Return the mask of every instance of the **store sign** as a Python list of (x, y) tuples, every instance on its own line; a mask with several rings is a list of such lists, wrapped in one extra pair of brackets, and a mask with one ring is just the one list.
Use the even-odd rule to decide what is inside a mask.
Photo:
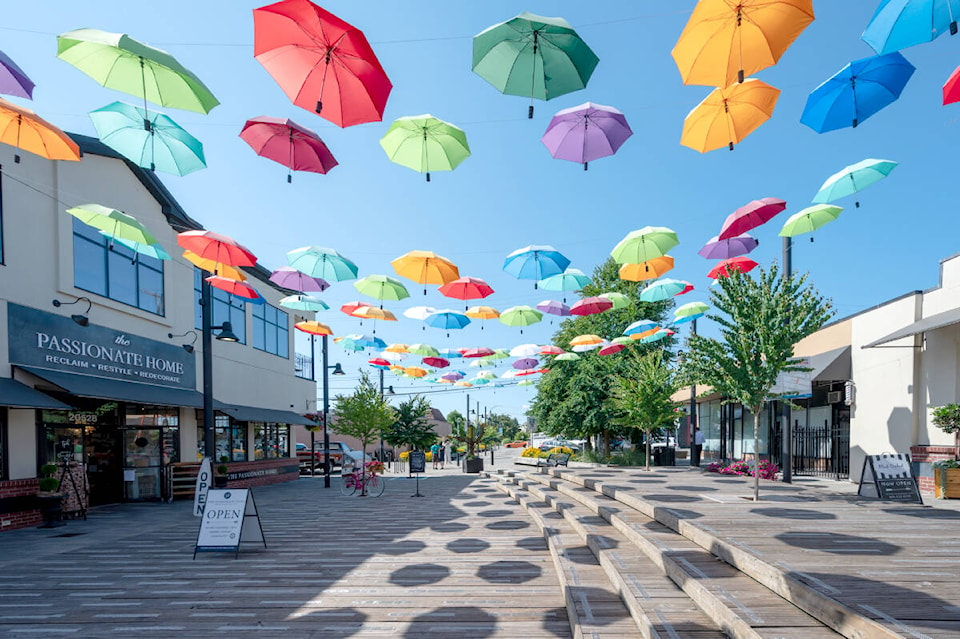
[(208, 490), (207, 498), (195, 547), (194, 559), (199, 552), (238, 552), (241, 542), (250, 542), (266, 544), (256, 505), (252, 493), (249, 489), (234, 489), (220, 490)]
[(923, 503), (913, 471), (909, 455), (888, 453), (879, 455), (868, 455), (865, 459), (858, 491), (858, 495), (889, 501), (903, 501), (917, 503)]
[(9, 359), (11, 364), (177, 388), (196, 389), (195, 357), (177, 345), (157, 341), (91, 324), (85, 327), (79, 326), (69, 318), (8, 302)]

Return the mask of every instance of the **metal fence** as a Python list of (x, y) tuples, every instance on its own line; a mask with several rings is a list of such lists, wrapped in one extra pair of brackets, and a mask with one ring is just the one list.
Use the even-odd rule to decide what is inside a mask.
[(820, 427), (805, 427), (795, 426), (793, 430), (793, 474), (798, 475), (814, 476), (840, 480), (849, 479), (849, 464), (850, 438), (849, 429), (825, 424)]

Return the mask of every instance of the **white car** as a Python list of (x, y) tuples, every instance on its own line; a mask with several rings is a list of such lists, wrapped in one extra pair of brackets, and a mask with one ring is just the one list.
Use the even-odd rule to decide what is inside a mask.
[(571, 449), (575, 452), (579, 452), (582, 446), (578, 445), (573, 441), (560, 438), (556, 439), (551, 439), (543, 440), (538, 446), (542, 451), (546, 451), (556, 447), (566, 447)]

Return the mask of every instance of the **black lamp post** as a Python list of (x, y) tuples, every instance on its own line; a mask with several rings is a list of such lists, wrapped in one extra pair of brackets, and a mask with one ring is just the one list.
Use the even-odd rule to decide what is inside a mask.
[(204, 455), (215, 462), (215, 436), (213, 394), (213, 362), (212, 345), (213, 331), (218, 330), (217, 340), (237, 343), (240, 339), (233, 333), (231, 323), (227, 321), (217, 326), (212, 326), (212, 295), (210, 283), (203, 277), (201, 291), (202, 338), (203, 398), (204, 442)]
[(329, 376), (328, 372), (332, 367), (334, 375), (346, 375), (339, 362), (332, 366), (328, 365), (328, 335), (322, 335), (322, 349), (323, 397), (323, 431), (324, 453), (324, 487), (327, 488), (331, 487), (329, 432), (328, 426), (329, 416)]

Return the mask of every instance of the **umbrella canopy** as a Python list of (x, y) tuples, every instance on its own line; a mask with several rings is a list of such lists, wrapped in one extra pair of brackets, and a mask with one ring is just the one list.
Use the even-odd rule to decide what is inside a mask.
[(329, 310), (329, 305), (321, 299), (317, 297), (308, 295), (301, 294), (299, 295), (293, 295), (282, 298), (279, 303), (281, 306), (295, 310), (316, 311)]
[(203, 144), (166, 115), (158, 112), (149, 113), (144, 109), (122, 102), (115, 102), (88, 113), (101, 141), (138, 166), (182, 176), (206, 167)]
[(449, 330), (454, 329), (462, 329), (468, 325), (471, 321), (469, 317), (463, 313), (451, 310), (446, 309), (436, 311), (425, 318), (424, 322), (430, 327)]
[(790, 45), (814, 19), (812, 0), (740, 0), (733, 2), (726, 0), (700, 0), (696, 5), (671, 54), (680, 72), (684, 84), (726, 87), (776, 63)]
[(382, 370), (388, 370), (392, 364), (389, 361), (382, 358), (374, 358), (369, 360), (368, 359), (368, 364), (373, 367)]
[(438, 349), (441, 357), (449, 359), (453, 359), (462, 358), (463, 354), (460, 350), (452, 348), (444, 348), (442, 349)]
[(532, 357), (541, 353), (541, 347), (536, 344), (519, 344), (508, 351), (508, 356), (513, 357)]
[(554, 115), (541, 139), (553, 158), (566, 160), (579, 163), (587, 170), (589, 162), (615, 154), (620, 147), (633, 133), (623, 113), (612, 107), (587, 102), (581, 105), (559, 111)]
[(214, 287), (227, 292), (234, 296), (241, 298), (248, 302), (262, 305), (265, 301), (253, 287), (248, 284), (221, 276), (213, 275), (204, 279)]
[[(161, 260), (170, 260), (171, 256), (166, 251), (159, 243), (145, 244), (120, 238), (114, 238), (108, 232), (100, 231), (100, 233), (109, 238), (116, 243), (120, 244), (139, 254)], [(234, 279), (245, 279), (245, 275)]]
[(294, 327), (298, 330), (313, 335), (334, 335), (331, 329), (328, 325), (315, 321), (302, 321), (294, 324)]
[(67, 209), (66, 212), (87, 225), (105, 232), (111, 237), (148, 245), (157, 243), (157, 239), (136, 218), (123, 212), (97, 204), (90, 203)]
[(960, 66), (958, 66), (947, 79), (942, 88), (942, 104), (945, 105), (960, 101)]
[(35, 86), (33, 82), (21, 68), (8, 56), (4, 52), (0, 51), (0, 94), (32, 99), (32, 92)]
[(488, 285), (485, 281), (479, 278), (467, 277), (460, 277), (460, 278), (449, 281), (440, 286), (438, 290), (441, 294), (447, 297), (463, 300), (482, 299), (494, 293), (494, 289)]
[(570, 307), (560, 301), (552, 300), (544, 300), (536, 305), (537, 309), (545, 313), (562, 317), (568, 316), (571, 314)]
[(385, 352), (396, 353), (409, 353), (409, 345), (400, 343), (395, 343), (387, 346), (384, 350)]
[(382, 349), (386, 347), (386, 343), (382, 339), (370, 334), (362, 334), (360, 335), (353, 335), (349, 336), (354, 343), (364, 348), (369, 348)]
[(818, 204), (806, 208), (788, 218), (779, 233), (780, 237), (791, 237), (805, 233), (809, 233), (826, 224), (837, 219), (844, 208), (826, 204)]
[(307, 0), (286, 0), (254, 9), (254, 55), (295, 105), (317, 114), (341, 127), (381, 120), (392, 85), (366, 38), (360, 30)]
[(391, 311), (371, 306), (365, 306), (357, 309), (350, 315), (362, 319), (366, 319), (388, 321), (398, 321), (396, 317)]
[(521, 305), (509, 308), (502, 313), (499, 318), (500, 322), (508, 326), (515, 327), (525, 327), (540, 322), (543, 315), (540, 311), (528, 306)]
[(879, 54), (891, 53), (918, 44), (931, 41), (948, 31), (953, 35), (957, 33), (957, 19), (960, 15), (960, 0), (882, 0), (860, 38), (869, 45)]
[(759, 242), (748, 234), (745, 233), (721, 240), (718, 236), (712, 237), (697, 253), (707, 259), (727, 259), (747, 254), (753, 250), (758, 246)]
[(386, 350), (380, 354), (380, 358), (393, 362), (400, 362), (406, 358), (406, 351), (400, 352)]
[(563, 272), (570, 265), (570, 260), (564, 256), (552, 246), (544, 245), (532, 245), (515, 250), (504, 259), (503, 270), (518, 279), (530, 279), (538, 281)]
[(513, 368), (520, 370), (528, 370), (537, 368), (539, 366), (539, 362), (536, 358), (522, 358), (517, 360), (512, 364)]
[(648, 226), (631, 232), (620, 241), (611, 252), (612, 257), (620, 264), (637, 264), (663, 256), (670, 250), (679, 244), (676, 234), (671, 228)]
[(426, 357), (435, 357), (439, 356), (439, 350), (428, 344), (413, 344), (408, 347), (407, 351), (411, 354)]
[(593, 334), (581, 334), (570, 340), (570, 345), (574, 347), (579, 346), (601, 344), (605, 341), (598, 336)]
[(321, 292), (329, 288), (329, 283), (320, 278), (315, 278), (308, 275), (289, 266), (282, 266), (272, 272), (269, 280), (275, 284), (284, 288), (304, 292)]
[[(429, 284), (442, 285), (457, 280), (459, 273), (458, 267), (451, 261), (430, 251), (414, 250), (391, 261), (391, 265), (397, 274), (420, 284)], [(426, 294), (426, 287), (423, 293)]]
[(651, 320), (643, 319), (634, 322), (627, 326), (623, 333), (624, 335), (629, 336), (646, 333), (653, 329), (657, 329), (658, 323)]
[(701, 302), (692, 302), (678, 307), (674, 312), (674, 319), (673, 324), (676, 325), (696, 320), (704, 315), (709, 309), (708, 305)]
[(558, 361), (575, 361), (581, 359), (581, 358), (578, 354), (574, 353), (567, 352), (559, 355), (555, 359)]
[(357, 301), (352, 301), (341, 305), (340, 310), (347, 315), (354, 316), (354, 313), (358, 310), (365, 307), (370, 307), (371, 305), (365, 302)]
[(404, 311), (403, 315), (408, 318), (423, 321), (430, 315), (437, 312), (436, 308), (425, 306), (414, 306)]
[(768, 197), (752, 201), (736, 210), (727, 217), (722, 226), (718, 239), (725, 240), (742, 234), (767, 222), (786, 208), (786, 202), (780, 199)]
[(599, 59), (566, 20), (558, 17), (545, 17), (525, 12), (513, 18), (487, 28), (473, 38), (472, 70), (502, 93), (532, 98), (527, 117), (533, 118), (532, 99), (548, 100), (585, 88)]
[(491, 371), (479, 371), (474, 378), (477, 380), (492, 380), (496, 378), (496, 375)]
[(612, 355), (624, 350), (625, 346), (624, 344), (611, 344), (601, 347), (598, 353), (602, 356)]
[(419, 367), (411, 366), (413, 367), (406, 367), (403, 372), (408, 376), (417, 378), (424, 377), (429, 373), (425, 368)]
[(354, 283), (354, 288), (362, 294), (380, 301), (390, 300), (391, 301), (397, 301), (409, 297), (409, 293), (404, 285), (398, 280), (392, 277), (384, 275), (369, 275)]
[(436, 368), (443, 368), (448, 367), (451, 363), (446, 359), (441, 357), (437, 356), (427, 356), (422, 359), (423, 364)]
[(654, 258), (638, 264), (628, 263), (621, 265), (619, 271), (619, 278), (623, 280), (635, 282), (658, 278), (674, 268), (674, 258), (665, 254), (664, 256)]
[(339, 164), (326, 145), (316, 133), (289, 119), (260, 116), (246, 121), (239, 135), (258, 155), (282, 165), (288, 168), (287, 183), (292, 182), (292, 171), (302, 171), (324, 174)]
[(571, 315), (583, 316), (602, 313), (613, 308), (613, 302), (607, 299), (600, 297), (588, 297), (582, 299), (571, 306), (570, 311)]
[[(0, 142), (51, 160), (79, 161), (80, 153), (78, 145), (59, 128), (40, 117), (30, 110), (7, 101), (0, 98)], [(14, 155), (14, 163), (19, 163), (21, 157)]]
[(780, 91), (755, 78), (750, 78), (741, 83), (715, 89), (685, 117), (680, 144), (703, 153), (725, 147), (730, 150), (772, 116)]
[(641, 292), (639, 296), (640, 301), (649, 302), (663, 301), (671, 297), (684, 294), (690, 291), (694, 288), (689, 282), (667, 278), (657, 281), (644, 288)]
[(640, 341), (643, 343), (651, 343), (656, 342), (671, 336), (675, 334), (675, 332), (669, 329), (661, 329), (652, 334), (645, 337)]
[(465, 159), (470, 156), (470, 151), (464, 131), (452, 124), (436, 118), (429, 114), (402, 117), (395, 120), (380, 141), (380, 145), (391, 161), (426, 175), (426, 181), (430, 181), (430, 171), (452, 171)]
[(182, 255), (189, 262), (201, 269), (214, 274), (223, 276), (238, 281), (245, 281), (247, 278), (243, 271), (236, 267), (211, 259), (203, 258), (189, 250), (185, 250)]
[(206, 114), (220, 103), (203, 82), (168, 53), (140, 42), (125, 34), (107, 32), (96, 29), (79, 29), (57, 36), (58, 51), (57, 57), (69, 63), (105, 87), (139, 97), (154, 104)]
[(500, 312), (495, 308), (488, 306), (474, 306), (466, 310), (464, 314), (469, 318), (483, 320), (496, 319), (500, 317)]
[(634, 342), (630, 337), (626, 336), (620, 336), (610, 340), (610, 344), (619, 344), (628, 345)]
[(902, 91), (915, 69), (898, 51), (851, 62), (816, 88), (809, 95), (801, 117), (801, 122), (819, 133), (850, 127), (855, 127), (899, 98)]
[(543, 345), (540, 349), (540, 355), (561, 355), (566, 351), (556, 346), (552, 345)]
[(494, 350), (486, 347), (478, 347), (469, 349), (463, 352), (463, 358), (475, 358), (488, 357), (494, 354)]
[(612, 305), (612, 310), (616, 310), (628, 307), (630, 306), (631, 302), (630, 298), (624, 294), (616, 292), (608, 292), (606, 293), (602, 293), (597, 297), (610, 301)]
[(712, 279), (717, 279), (721, 277), (728, 277), (731, 272), (737, 272), (746, 273), (756, 268), (759, 264), (753, 260), (745, 257), (735, 257), (720, 261), (714, 268), (709, 271), (707, 276)]
[[(899, 163), (893, 161), (874, 159), (867, 159), (852, 165), (848, 166), (828, 178), (821, 187), (813, 199), (813, 203), (827, 203), (854, 194), (889, 175)], [(860, 202), (855, 200), (855, 207), (859, 208)]]
[(465, 377), (464, 373), (457, 371), (450, 371), (441, 375), (440, 379), (447, 380), (453, 382), (457, 381)]
[(289, 265), (310, 276), (336, 282), (356, 279), (358, 274), (358, 267), (351, 261), (333, 249), (314, 246), (308, 246), (288, 251), (287, 256)]
[(576, 291), (581, 289), (592, 280), (580, 270), (575, 268), (566, 268), (563, 272), (548, 277), (539, 281), (538, 286), (540, 289), (552, 291)]
[(253, 267), (256, 263), (256, 258), (251, 251), (227, 236), (209, 231), (194, 230), (179, 233), (177, 237), (178, 245), (204, 259), (213, 261), (215, 263), (237, 267), (244, 266)]

